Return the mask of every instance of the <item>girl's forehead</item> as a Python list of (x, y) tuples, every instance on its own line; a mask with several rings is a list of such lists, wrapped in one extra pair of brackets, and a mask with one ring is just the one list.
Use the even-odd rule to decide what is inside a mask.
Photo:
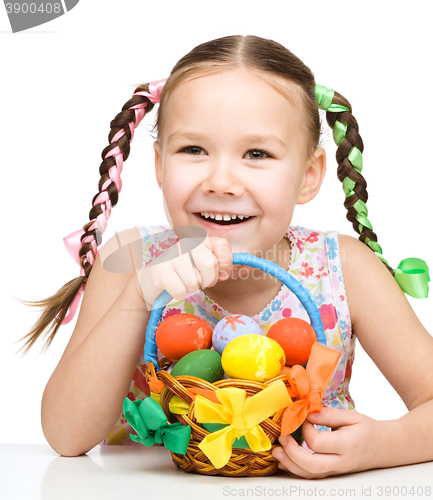
[(184, 127), (191, 127), (195, 129), (230, 130), (237, 132), (260, 133), (265, 130), (283, 135), (299, 132), (299, 122), (301, 114), (299, 107), (299, 90), (295, 84), (276, 77), (251, 71), (244, 68), (235, 68), (214, 74), (193, 76), (181, 82), (172, 90), (165, 103), (163, 131), (164, 138)]
[[(251, 100), (258, 105), (269, 100), (275, 100), (278, 96), (292, 105), (299, 91), (296, 84), (280, 77), (270, 75), (260, 71), (254, 71), (243, 67), (216, 71), (209, 74), (194, 74), (179, 82), (171, 92), (166, 104), (177, 99), (186, 100), (197, 102), (197, 98), (204, 97), (208, 99), (200, 101), (201, 105), (214, 102), (221, 102), (230, 98), (244, 102)], [(256, 102), (258, 97), (261, 102)]]

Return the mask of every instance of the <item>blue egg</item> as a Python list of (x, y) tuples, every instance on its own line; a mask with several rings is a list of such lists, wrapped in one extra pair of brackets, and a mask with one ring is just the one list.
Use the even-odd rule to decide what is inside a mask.
[(212, 344), (214, 349), (220, 354), (221, 354), (228, 343), (235, 338), (244, 335), (252, 334), (263, 335), (263, 332), (258, 324), (250, 317), (241, 314), (237, 315), (231, 315), (227, 316), (218, 322), (214, 329), (212, 337)]

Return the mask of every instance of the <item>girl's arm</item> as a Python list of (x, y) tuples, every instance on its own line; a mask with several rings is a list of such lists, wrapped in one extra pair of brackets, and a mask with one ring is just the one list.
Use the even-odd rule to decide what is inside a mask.
[[(304, 437), (314, 454), (297, 445), (289, 436), (283, 450), (277, 447), (275, 455), (281, 462), (280, 467), (303, 477), (320, 477), (375, 468), (381, 468), (433, 460), (433, 436), (431, 432), (433, 421), (433, 378), (431, 374), (431, 364), (433, 357), (433, 338), (421, 324), (394, 278), (370, 249), (360, 242), (348, 236), (340, 236), (340, 248), (345, 284), (353, 330), (365, 350), (401, 397), (410, 412), (396, 420), (378, 421), (351, 410), (324, 408), (321, 412), (311, 413), (303, 428)], [(312, 424), (325, 425), (333, 428), (333, 432), (318, 432)]]
[[(63, 455), (76, 456), (87, 452), (107, 436), (121, 413), (123, 401), (127, 393), (137, 364), (144, 347), (146, 329), (150, 316), (151, 305), (164, 289), (175, 299), (182, 300), (190, 293), (196, 293), (200, 287), (214, 286), (218, 280), (219, 271), (229, 276), (232, 265), (232, 251), (226, 239), (214, 237), (207, 238), (198, 246), (187, 238), (167, 249), (157, 264), (140, 269), (136, 274), (118, 274), (106, 271), (100, 262), (119, 248), (117, 241), (118, 236), (122, 247), (141, 239), (137, 229), (122, 232), (101, 248), (90, 274), (76, 326), (70, 341), (57, 367), (47, 384), (42, 401), (42, 423), (45, 437), (54, 450)], [(188, 249), (190, 250), (196, 267), (192, 266)]]
[[(115, 243), (111, 239), (100, 251), (88, 280), (76, 326), (67, 347), (58, 365), (48, 382), (42, 400), (42, 424), (45, 437), (54, 450), (64, 456), (76, 456), (87, 452), (106, 437), (121, 413), (123, 400), (128, 391), (133, 374), (144, 345), (146, 328), (150, 313), (139, 295), (134, 274), (117, 274), (105, 271), (102, 266), (100, 256)], [(123, 246), (136, 240), (138, 230), (134, 229), (117, 234)]]
[(344, 254), (342, 260), (343, 270), (353, 329), (364, 349), (400, 396), (410, 412), (396, 421), (384, 421), (381, 425), (388, 437), (382, 454), (378, 454), (379, 466), (386, 467), (433, 460), (433, 436), (431, 432), (433, 421), (433, 379), (431, 369), (433, 357), (433, 338), (418, 319), (400, 287), (384, 266), (366, 246), (353, 238), (344, 235), (340, 240)]

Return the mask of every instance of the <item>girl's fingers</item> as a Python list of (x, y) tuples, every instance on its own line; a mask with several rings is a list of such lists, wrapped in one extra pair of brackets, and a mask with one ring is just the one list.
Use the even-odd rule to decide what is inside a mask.
[(158, 296), (165, 290), (176, 300), (184, 300), (188, 294), (194, 294), (199, 290), (215, 285), (223, 273), (223, 279), (227, 279), (232, 266), (232, 251), (229, 243), (226, 239), (217, 237), (207, 237), (203, 240), (199, 238), (183, 238), (169, 248), (146, 267), (136, 272), (139, 283), (142, 297), (148, 305), (152, 305)]
[(287, 469), (296, 474), (306, 478), (319, 477), (326, 477), (331, 472), (337, 470), (341, 461), (339, 455), (314, 453), (298, 445), (292, 436), (287, 436), (289, 438), (283, 448), (285, 453), (281, 455), (281, 451), (276, 451), (278, 448), (274, 450), (273, 454)]
[(304, 440), (311, 450), (318, 453), (328, 453), (341, 454), (344, 450), (344, 442), (341, 441), (341, 436), (335, 432), (325, 431), (319, 431), (315, 426), (307, 420), (303, 423), (302, 432)]
[[(171, 262), (173, 271), (166, 270), (166, 276), (165, 283), (171, 286), (170, 280), (173, 279), (174, 286), (178, 286), (178, 281), (174, 278), (178, 277), (185, 287), (187, 294), (191, 294), (195, 293), (203, 287), (203, 282), (205, 278), (209, 279), (209, 273), (207, 269), (204, 269), (201, 275), (199, 268), (194, 268), (190, 256), (186, 254), (176, 259)], [(181, 300), (180, 298), (173, 296), (176, 300)], [(166, 290), (170, 293), (169, 289)]]
[(217, 258), (208, 247), (204, 245), (200, 245), (191, 252), (195, 267), (196, 267), (196, 271), (200, 273), (202, 282), (200, 288), (204, 289), (215, 284), (218, 280), (219, 270), (219, 264)]
[[(160, 275), (159, 280), (162, 289), (167, 291), (175, 300), (184, 300), (189, 292), (184, 282), (178, 275), (173, 265), (171, 269), (167, 269), (166, 272)], [(195, 280), (196, 280), (194, 272), (190, 271)], [(197, 281), (195, 285), (197, 288)]]
[(219, 280), (222, 281), (228, 279), (231, 273), (233, 265), (233, 253), (231, 247), (229, 243), (226, 239), (218, 237), (208, 237), (211, 245), (212, 251), (216, 258), (218, 262)]
[(323, 407), (320, 412), (315, 412), (307, 414), (307, 420), (312, 423), (316, 425), (322, 425), (334, 429), (344, 426), (352, 425), (360, 422), (360, 414), (354, 410), (339, 409), (330, 407)]
[(278, 468), (285, 471), (289, 472), (298, 476), (306, 478), (310, 477), (309, 473), (305, 470), (300, 467), (287, 455), (282, 447), (275, 447), (272, 453), (275, 458), (279, 461)]

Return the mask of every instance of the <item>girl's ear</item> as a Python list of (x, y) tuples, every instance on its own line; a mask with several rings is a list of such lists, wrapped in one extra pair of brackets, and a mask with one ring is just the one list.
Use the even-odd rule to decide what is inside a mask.
[(326, 171), (326, 154), (325, 150), (318, 147), (308, 161), (307, 168), (304, 174), (304, 181), (297, 200), (297, 204), (304, 204), (312, 200), (318, 193), (322, 184)]
[(162, 159), (160, 149), (160, 143), (156, 140), (153, 145), (155, 153), (155, 173), (158, 185), (162, 190)]

